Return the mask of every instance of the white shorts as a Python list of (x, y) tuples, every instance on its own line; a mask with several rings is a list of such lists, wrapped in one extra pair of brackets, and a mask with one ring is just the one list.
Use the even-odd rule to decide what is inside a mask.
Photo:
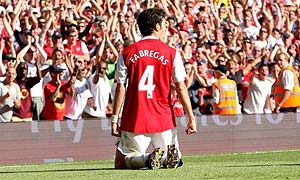
[[(177, 130), (175, 127), (174, 129), (170, 129), (162, 132), (161, 133), (141, 134), (137, 134), (125, 131), (122, 131), (120, 141), (118, 145), (118, 150), (123, 154), (126, 156), (143, 156), (147, 154), (146, 152), (150, 144), (151, 142), (152, 144), (154, 149), (159, 147), (163, 149), (165, 153), (164, 154), (163, 159), (167, 158), (166, 157), (167, 151), (167, 146), (171, 144), (175, 144), (179, 152), (179, 147), (177, 137)], [(181, 158), (181, 153), (179, 153), (179, 155)]]

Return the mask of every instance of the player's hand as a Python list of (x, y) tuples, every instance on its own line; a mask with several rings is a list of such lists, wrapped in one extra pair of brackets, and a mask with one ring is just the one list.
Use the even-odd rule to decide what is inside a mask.
[(120, 137), (121, 133), (120, 135), (120, 130), (118, 124), (116, 123), (111, 123), (111, 135), (113, 136)]
[(197, 132), (197, 130), (195, 120), (193, 120), (189, 119), (185, 130), (186, 134), (192, 134)]

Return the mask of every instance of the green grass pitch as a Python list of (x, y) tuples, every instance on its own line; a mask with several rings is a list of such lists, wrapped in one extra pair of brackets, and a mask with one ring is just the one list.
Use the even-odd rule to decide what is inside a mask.
[(281, 151), (275, 152), (253, 153), (222, 154), (220, 155), (205, 155), (183, 156), (184, 166), (177, 169), (168, 169), (150, 170), (146, 169), (138, 170), (113, 170), (113, 161), (85, 161), (79, 162), (57, 163), (26, 165), (16, 165), (0, 166), (0, 179), (3, 180), (60, 180), (97, 180), (101, 179), (106, 180), (128, 179), (133, 180), (137, 179), (146, 180), (151, 179), (156, 180), (168, 180), (173, 179), (188, 180), (209, 179), (232, 180), (249, 180), (247, 179), (260, 180), (276, 179), (280, 180), (291, 179), (300, 180), (300, 151)]

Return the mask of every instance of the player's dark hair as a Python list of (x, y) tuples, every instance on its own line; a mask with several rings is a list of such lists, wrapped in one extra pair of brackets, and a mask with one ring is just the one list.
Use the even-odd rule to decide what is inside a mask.
[(143, 36), (147, 36), (152, 34), (154, 30), (156, 25), (158, 24), (162, 25), (162, 19), (166, 17), (166, 13), (161, 9), (155, 8), (151, 8), (145, 10), (140, 13), (137, 19), (138, 26), (140, 31)]

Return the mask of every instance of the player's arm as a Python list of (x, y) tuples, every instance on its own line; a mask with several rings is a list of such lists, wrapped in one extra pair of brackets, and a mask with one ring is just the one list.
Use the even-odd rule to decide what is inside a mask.
[(189, 134), (196, 133), (197, 131), (196, 127), (195, 118), (192, 109), (191, 104), (188, 93), (186, 86), (184, 82), (175, 82), (176, 90), (180, 99), (181, 102), (188, 116), (188, 120), (186, 130), (185, 130), (187, 134)]
[(126, 88), (125, 89), (125, 84), (127, 77), (127, 68), (124, 63), (124, 60), (122, 55), (120, 55), (118, 61), (116, 68), (115, 78), (117, 81), (117, 86), (115, 91), (115, 95), (113, 105), (113, 111), (111, 121), (111, 127), (112, 127), (111, 131), (111, 135), (114, 136), (120, 136), (120, 132), (118, 126), (119, 113), (120, 113), (122, 105), (124, 100)]
[(187, 124), (186, 131), (187, 134), (191, 134), (197, 132), (196, 126), (195, 119), (192, 109), (191, 104), (188, 93), (187, 88), (184, 82), (186, 77), (186, 75), (184, 67), (183, 62), (179, 53), (177, 51), (176, 54), (174, 61), (174, 66), (173, 77), (175, 81), (176, 90), (182, 104), (188, 116), (188, 120)]
[(125, 88), (124, 84), (120, 83), (118, 83), (115, 92), (115, 97), (113, 107), (113, 113), (111, 121), (111, 127), (112, 125), (111, 135), (114, 136), (120, 136), (120, 132), (118, 128), (118, 122), (120, 110), (123, 103), (123, 102), (125, 95)]

